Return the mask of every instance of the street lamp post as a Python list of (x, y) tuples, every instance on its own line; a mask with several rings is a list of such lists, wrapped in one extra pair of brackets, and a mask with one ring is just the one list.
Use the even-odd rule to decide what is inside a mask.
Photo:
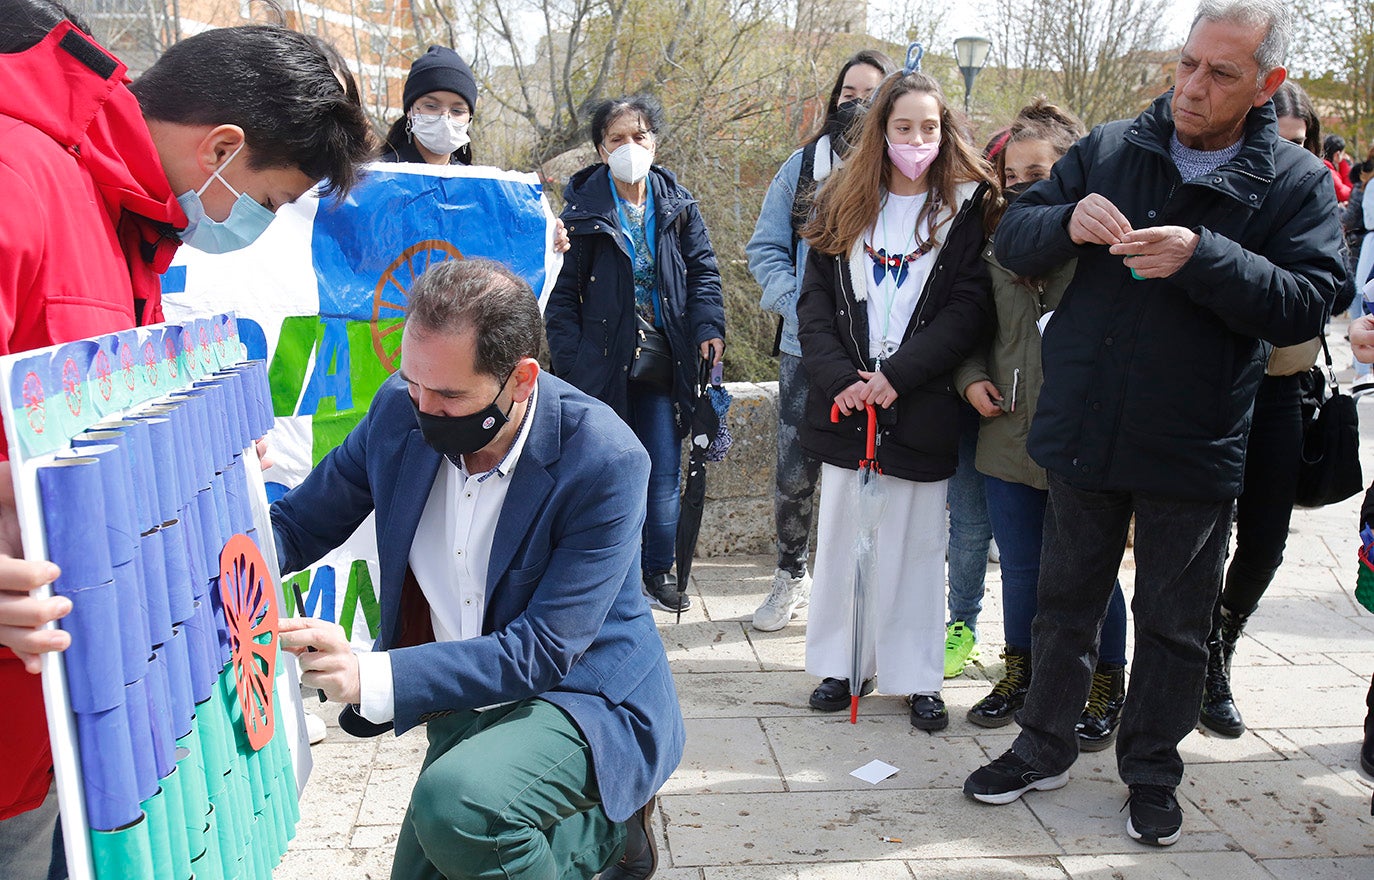
[(964, 105), (965, 113), (969, 114), (969, 101), (975, 78), (985, 65), (992, 47), (992, 41), (982, 36), (966, 36), (955, 39), (954, 44), (957, 63), (965, 82)]

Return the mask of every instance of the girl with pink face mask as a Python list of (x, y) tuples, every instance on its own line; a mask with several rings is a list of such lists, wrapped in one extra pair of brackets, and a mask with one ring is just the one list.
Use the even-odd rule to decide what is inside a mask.
[(809, 699), (815, 710), (834, 711), (849, 707), (853, 661), (856, 519), (857, 464), (865, 455), (867, 407), (875, 408), (879, 478), (885, 499), (864, 584), (866, 606), (877, 611), (860, 618), (862, 692), (874, 690), (876, 674), (881, 692), (907, 695), (912, 726), (933, 732), (949, 725), (940, 692), (944, 669), (945, 487), (956, 466), (961, 400), (953, 386), (952, 371), (983, 337), (990, 319), (989, 278), (981, 257), (984, 242), (983, 209), (995, 187), (989, 168), (966, 142), (937, 82), (911, 65), (880, 84), (845, 167), (826, 181), (817, 198), (815, 216), (802, 231), (810, 246), (798, 308), (802, 359), (811, 384), (800, 442), (823, 463), (817, 554), (807, 632), (806, 670), (822, 679)]

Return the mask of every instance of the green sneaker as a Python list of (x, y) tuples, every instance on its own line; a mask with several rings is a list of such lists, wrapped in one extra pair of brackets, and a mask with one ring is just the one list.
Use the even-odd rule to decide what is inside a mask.
[(944, 679), (953, 678), (961, 675), (969, 661), (979, 656), (975, 635), (962, 620), (948, 624), (944, 658)]

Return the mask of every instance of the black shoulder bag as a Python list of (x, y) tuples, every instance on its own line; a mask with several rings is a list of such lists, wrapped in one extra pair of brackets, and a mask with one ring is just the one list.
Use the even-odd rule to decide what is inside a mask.
[(1359, 457), (1359, 435), (1356, 402), (1350, 395), (1342, 394), (1336, 381), (1331, 357), (1323, 334), (1322, 343), (1325, 365), (1315, 365), (1304, 379), (1304, 434), (1295, 504), (1304, 507), (1319, 507), (1348, 499), (1364, 489)]

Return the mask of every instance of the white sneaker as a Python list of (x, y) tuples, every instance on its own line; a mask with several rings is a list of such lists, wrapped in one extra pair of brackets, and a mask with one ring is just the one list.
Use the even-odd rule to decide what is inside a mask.
[(808, 571), (797, 577), (793, 577), (789, 571), (776, 568), (769, 595), (754, 613), (752, 624), (756, 630), (767, 632), (777, 631), (785, 627), (796, 614), (797, 610), (808, 605), (812, 579)]
[(323, 719), (307, 710), (304, 714), (309, 741), (311, 745), (318, 744), (326, 738), (327, 732), (326, 725)]

